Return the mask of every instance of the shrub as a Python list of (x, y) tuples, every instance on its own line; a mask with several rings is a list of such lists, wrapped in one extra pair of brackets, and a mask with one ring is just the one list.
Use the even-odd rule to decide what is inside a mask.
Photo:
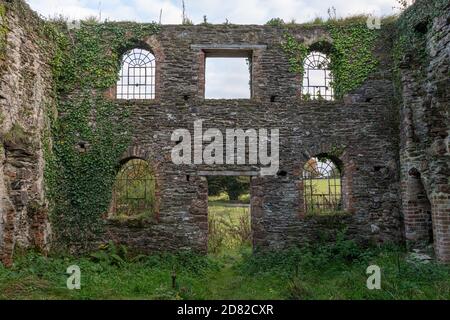
[(279, 18), (273, 18), (269, 20), (266, 24), (266, 25), (275, 26), (283, 26), (285, 23), (283, 19)]

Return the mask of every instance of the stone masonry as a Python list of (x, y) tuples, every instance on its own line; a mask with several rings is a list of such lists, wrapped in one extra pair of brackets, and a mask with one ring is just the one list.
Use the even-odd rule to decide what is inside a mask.
[(48, 248), (48, 240), (50, 229), (47, 217), (48, 210), (44, 193), (44, 179), (43, 138), (49, 130), (45, 114), (54, 105), (52, 84), (53, 80), (51, 68), (48, 63), (52, 56), (38, 45), (45, 40), (36, 32), (35, 27), (41, 24), (40, 18), (21, 2), (6, 3), (0, 0), (0, 5), (7, 8), (5, 16), (0, 17), (0, 24), (8, 31), (5, 36), (6, 45), (0, 59), (0, 205), (0, 259), (7, 265), (12, 264), (11, 257), (15, 247), (34, 247), (45, 252)]
[[(450, 42), (449, 9), (432, 23), (433, 29), (427, 40), (431, 59), (425, 81), (414, 78), (415, 64), (406, 62), (401, 72), (403, 91), (401, 107), (397, 104), (393, 82), (392, 39), (386, 31), (376, 43), (374, 54), (380, 63), (377, 72), (371, 74), (361, 87), (337, 101), (305, 101), (301, 99), (301, 77), (289, 71), (289, 62), (280, 45), (285, 32), (281, 27), (251, 25), (163, 26), (158, 34), (142, 38), (136, 46), (151, 51), (156, 57), (156, 100), (120, 101), (120, 107), (129, 111), (128, 125), (133, 129), (132, 143), (120, 161), (136, 158), (147, 160), (155, 171), (157, 184), (157, 218), (154, 222), (108, 221), (104, 240), (113, 240), (143, 251), (192, 249), (206, 253), (208, 240), (208, 175), (251, 175), (251, 214), (255, 249), (280, 249), (316, 241), (327, 235), (333, 239), (337, 230), (347, 229), (346, 236), (363, 244), (407, 241), (413, 247), (425, 246), (433, 241), (437, 259), (450, 263), (449, 100), (449, 70)], [(39, 49), (40, 35), (26, 28), (32, 22), (38, 24), (40, 20), (20, 1), (0, 1), (9, 9), (0, 22), (8, 24), (6, 53), (0, 61), (0, 116), (2, 145), (0, 155), (0, 255), (4, 264), (10, 264), (14, 246), (48, 248), (50, 228), (47, 218), (48, 207), (43, 187), (44, 175), (43, 145), (48, 127), (44, 110), (51, 110), (54, 105), (51, 71), (48, 54)], [(170, 157), (175, 143), (170, 140), (175, 129), (189, 129), (192, 133), (195, 120), (203, 120), (203, 129), (280, 129), (280, 170), (277, 176), (259, 176), (260, 166), (216, 165), (174, 165)], [(323, 154), (337, 157), (342, 166), (342, 186), (345, 215), (319, 217), (305, 215), (302, 192), (302, 168), (310, 158)], [(239, 55), (249, 57), (252, 62), (251, 100), (204, 100), (205, 58), (212, 55), (226, 57)], [(289, 29), (295, 38), (309, 45), (331, 38), (325, 26), (299, 26)], [(104, 93), (112, 100), (115, 96), (115, 87)], [(16, 130), (26, 132), (26, 140), (19, 134), (7, 134)]]
[(426, 75), (426, 79), (420, 79), (417, 75), (418, 63), (414, 56), (406, 56), (402, 65), (403, 103), (401, 109), (401, 144), (400, 149), (402, 205), (405, 221), (405, 232), (407, 243), (412, 247), (422, 248), (433, 245), (438, 258), (443, 261), (450, 261), (450, 145), (449, 137), (450, 127), (449, 109), (450, 101), (449, 91), (450, 83), (450, 4), (442, 14), (430, 22), (431, 28), (427, 34), (427, 49), (430, 54), (430, 62), (426, 69), (421, 71)]

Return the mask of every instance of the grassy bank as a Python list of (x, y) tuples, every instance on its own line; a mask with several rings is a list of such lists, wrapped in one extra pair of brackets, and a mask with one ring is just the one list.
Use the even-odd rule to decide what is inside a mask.
[[(51, 257), (47, 258), (31, 253), (18, 257), (12, 270), (0, 267), (0, 299), (450, 299), (450, 267), (431, 263), (425, 264), (406, 262), (405, 253), (394, 248), (376, 248), (369, 250), (361, 250), (347, 243), (307, 249), (252, 255), (244, 250), (241, 255), (200, 256), (190, 253), (182, 253), (175, 255), (160, 255), (139, 257), (135, 260), (125, 257), (118, 259), (111, 257), (99, 260), (93, 257), (78, 258), (62, 257)], [(382, 270), (382, 290), (367, 290), (366, 285), (367, 276), (365, 273), (367, 266), (373, 264), (380, 266)], [(67, 274), (65, 274), (67, 267), (74, 264), (78, 265), (82, 271), (81, 290), (70, 291), (66, 287)], [(176, 274), (176, 287), (172, 288), (172, 274)]]
[[(262, 299), (421, 299), (450, 299), (450, 267), (433, 263), (423, 264), (408, 261), (406, 252), (401, 248), (392, 246), (360, 248), (353, 241), (345, 240), (342, 235), (333, 243), (269, 253), (252, 254), (251, 242), (248, 237), (249, 208), (244, 206), (231, 206), (216, 200), (210, 204), (210, 222), (216, 225), (215, 234), (210, 229), (210, 237), (215, 237), (214, 251), (210, 240), (210, 255), (203, 256), (188, 252), (142, 256), (131, 255), (125, 248), (112, 244), (89, 256), (78, 258), (67, 256), (51, 256), (46, 258), (34, 253), (26, 253), (17, 255), (13, 268), (9, 269), (0, 266), (0, 299)], [(366, 270), (369, 265), (378, 265), (381, 269), (381, 290), (368, 290), (366, 286)], [(68, 276), (65, 269), (75, 264), (81, 268), (81, 290), (67, 290), (66, 283)]]

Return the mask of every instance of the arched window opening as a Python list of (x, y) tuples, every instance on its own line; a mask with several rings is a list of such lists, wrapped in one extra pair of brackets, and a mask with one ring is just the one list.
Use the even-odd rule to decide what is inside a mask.
[(132, 159), (125, 163), (119, 171), (114, 184), (111, 211), (112, 218), (125, 218), (148, 217), (152, 216), (155, 210), (156, 197), (155, 193), (156, 187), (156, 182), (153, 170), (146, 161), (139, 159)]
[(337, 165), (330, 159), (326, 157), (316, 157), (311, 159), (304, 165), (303, 176), (303, 185), (304, 207), (306, 214), (319, 215), (326, 215), (333, 214), (342, 210), (341, 177), (341, 172)]
[(326, 54), (316, 51), (312, 51), (306, 58), (304, 64), (304, 74), (302, 92), (304, 99), (309, 100), (327, 100), (331, 101), (334, 100), (334, 94), (332, 86), (332, 74), (330, 68), (330, 61)]
[(143, 49), (132, 49), (123, 55), (119, 79), (117, 85), (117, 99), (155, 99), (155, 83), (156, 63), (154, 55), (148, 51)]
[(404, 202), (406, 238), (415, 248), (425, 248), (434, 242), (432, 211), (432, 207), (425, 188), (421, 174), (416, 168), (411, 168), (408, 173), (408, 179), (406, 185), (406, 193)]

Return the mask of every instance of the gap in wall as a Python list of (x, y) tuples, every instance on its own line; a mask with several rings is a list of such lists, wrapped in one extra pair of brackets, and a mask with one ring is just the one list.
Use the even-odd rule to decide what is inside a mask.
[(251, 60), (248, 58), (229, 57), (225, 58), (213, 57), (206, 57), (205, 68), (205, 99), (251, 99)]
[(250, 193), (250, 177), (246, 176), (208, 176), (208, 183), (208, 250), (209, 254), (220, 255), (226, 254), (233, 256), (239, 256), (244, 252), (252, 252), (253, 235), (251, 218)]

